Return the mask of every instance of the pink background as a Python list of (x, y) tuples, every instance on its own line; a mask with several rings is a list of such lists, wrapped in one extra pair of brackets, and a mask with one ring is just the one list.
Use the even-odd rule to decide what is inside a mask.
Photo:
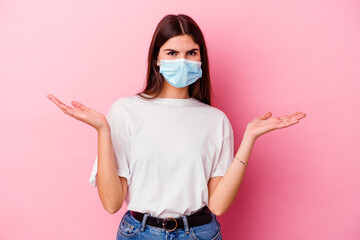
[(256, 141), (245, 177), (236, 199), (230, 209), (219, 218), (224, 239), (268, 240), (309, 239), (343, 240), (360, 239), (359, 129), (360, 47), (360, 5), (358, 1), (311, 0), (301, 1), (189, 1), (96, 1), (82, 0), (44, 1), (36, 0), (30, 1), (2, 0), (0, 4), (0, 99), (1, 109), (0, 240), (25, 239), (115, 239), (117, 228), (126, 206), (113, 216), (103, 209), (97, 191), (88, 181), (97, 152), (97, 134), (93, 128), (66, 115), (47, 98), (46, 94), (51, 93), (67, 104), (74, 99), (105, 114), (117, 98), (135, 94), (144, 87), (147, 53), (153, 32), (160, 19), (168, 13), (184, 13), (194, 18), (203, 30), (209, 52), (213, 87), (216, 95), (215, 105), (226, 113), (232, 123), (235, 135), (235, 152), (238, 149), (246, 123), (270, 110), (275, 117), (302, 110), (307, 115), (299, 124), (265, 134)]

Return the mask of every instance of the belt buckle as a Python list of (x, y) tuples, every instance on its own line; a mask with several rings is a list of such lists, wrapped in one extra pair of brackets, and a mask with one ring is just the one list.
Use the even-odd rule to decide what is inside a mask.
[[(174, 231), (177, 227), (177, 222), (175, 218), (171, 217), (168, 217), (164, 219), (162, 223), (163, 228), (166, 230), (170, 231), (170, 232)], [(165, 225), (165, 221), (168, 219), (171, 219), (175, 221), (175, 227), (174, 228), (170, 230), (166, 229)]]

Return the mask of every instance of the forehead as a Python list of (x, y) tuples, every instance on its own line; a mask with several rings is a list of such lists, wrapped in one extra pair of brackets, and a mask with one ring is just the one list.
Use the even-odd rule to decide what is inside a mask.
[(169, 48), (172, 49), (179, 51), (186, 51), (193, 48), (199, 48), (199, 45), (193, 41), (192, 37), (186, 34), (184, 35), (179, 35), (171, 38), (166, 41), (161, 47), (162, 50), (165, 49)]

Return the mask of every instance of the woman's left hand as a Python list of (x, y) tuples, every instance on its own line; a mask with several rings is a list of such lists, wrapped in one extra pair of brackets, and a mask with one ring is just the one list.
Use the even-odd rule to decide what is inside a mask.
[(305, 118), (306, 114), (301, 112), (297, 112), (279, 117), (274, 117), (270, 118), (272, 114), (271, 112), (268, 112), (263, 115), (259, 117), (255, 118), (255, 119), (248, 123), (245, 133), (250, 137), (251, 137), (255, 139), (264, 134), (268, 132), (276, 129), (285, 128), (295, 124), (299, 122), (300, 119)]

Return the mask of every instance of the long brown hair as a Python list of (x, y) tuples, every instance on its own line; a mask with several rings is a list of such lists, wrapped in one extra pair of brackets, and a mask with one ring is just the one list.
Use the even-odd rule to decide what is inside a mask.
[[(211, 105), (211, 98), (210, 93), (212, 90), (210, 80), (209, 65), (206, 45), (203, 34), (196, 22), (189, 16), (182, 14), (175, 15), (173, 14), (169, 14), (164, 16), (157, 26), (153, 35), (148, 54), (148, 65), (146, 79), (146, 88), (141, 92), (137, 93), (138, 96), (148, 99), (152, 99), (157, 97), (162, 89), (164, 84), (164, 77), (159, 72), (159, 66), (156, 65), (158, 54), (161, 46), (169, 39), (175, 36), (187, 34), (191, 36), (194, 41), (200, 46), (200, 50), (202, 65), (202, 77), (188, 87), (189, 96), (194, 98), (206, 104)], [(154, 95), (154, 97), (141, 96), (140, 93), (144, 93), (148, 95)]]

